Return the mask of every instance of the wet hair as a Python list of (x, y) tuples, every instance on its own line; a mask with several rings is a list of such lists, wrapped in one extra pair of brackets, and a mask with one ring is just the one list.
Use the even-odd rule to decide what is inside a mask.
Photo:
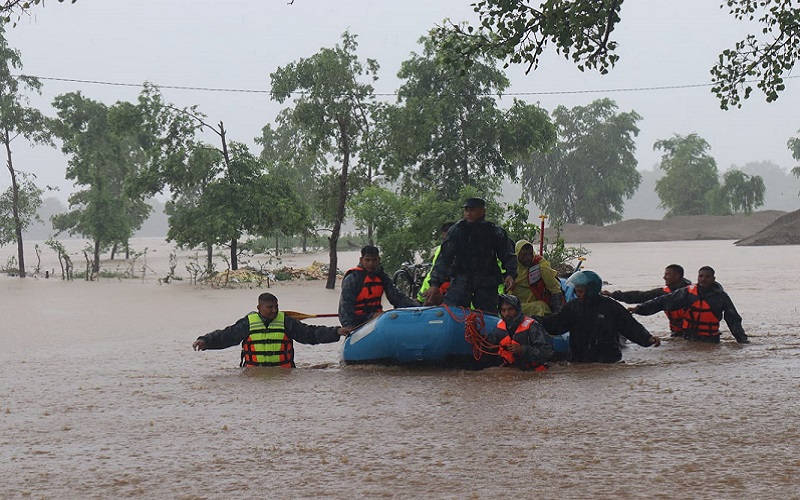
[(715, 271), (712, 267), (708, 266), (704, 266), (700, 268), (698, 272), (702, 272), (705, 271), (710, 272), (711, 276), (715, 276)]
[(368, 245), (364, 246), (361, 250), (361, 256), (363, 257), (369, 255), (377, 257), (379, 256), (379, 250), (376, 246)]
[(677, 264), (671, 264), (665, 267), (665, 269), (669, 269), (673, 271), (679, 275), (679, 277), (683, 278), (684, 276), (684, 268), (681, 266)]
[(277, 297), (271, 293), (266, 292), (261, 294), (260, 294), (258, 298), (258, 303), (277, 303), (278, 301)]
[(509, 294), (500, 294), (498, 304), (498, 311), (501, 307), (505, 303), (513, 307), (518, 313), (521, 311), (521, 307), (520, 300), (516, 296)]

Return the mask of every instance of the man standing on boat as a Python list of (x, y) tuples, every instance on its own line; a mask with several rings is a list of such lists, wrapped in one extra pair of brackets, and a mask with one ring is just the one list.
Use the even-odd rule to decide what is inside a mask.
[[(602, 295), (608, 296), (618, 301), (630, 304), (639, 304), (660, 296), (668, 294), (685, 287), (691, 285), (691, 281), (684, 277), (684, 270), (682, 266), (675, 264), (670, 264), (665, 269), (663, 277), (665, 284), (663, 287), (656, 288), (646, 291), (619, 291), (609, 292), (605, 290), (601, 291)], [(664, 311), (669, 321), (669, 325), (672, 337), (682, 337), (682, 327), (685, 310), (678, 310), (674, 311)]]
[(724, 319), (734, 337), (738, 343), (749, 343), (749, 339), (742, 326), (742, 319), (730, 298), (721, 285), (716, 282), (714, 269), (709, 266), (702, 266), (698, 272), (697, 284), (678, 289), (672, 293), (658, 297), (628, 309), (634, 313), (644, 315), (651, 315), (659, 311), (686, 311), (683, 317), (681, 334), (688, 339), (716, 343), (720, 342), (720, 321)]
[(197, 338), (192, 345), (195, 351), (223, 349), (242, 343), (241, 366), (276, 366), (286, 368), (295, 368), (294, 358), (293, 341), (308, 344), (330, 343), (335, 342), (350, 332), (352, 328), (307, 325), (279, 311), (277, 296), (270, 293), (262, 293), (258, 298), (257, 311), (249, 314), (232, 325), (220, 330), (216, 330)]
[(545, 363), (552, 358), (554, 351), (545, 329), (534, 319), (523, 314), (519, 299), (515, 295), (500, 294), (499, 312), (502, 319), (497, 325), (495, 329), (486, 336), (488, 342), (499, 346), (498, 354), (502, 359), (503, 365), (510, 366), (515, 366), (523, 370), (545, 371), (547, 367)]
[[(464, 218), (451, 227), (446, 238), (443, 242), (431, 276), (430, 286), (424, 295), (426, 304), (436, 304), (442, 301), (440, 285), (450, 278), (451, 284), (443, 300), (445, 305), (452, 306), (470, 307), (491, 313), (497, 312), (499, 294), (497, 285), (504, 284), (506, 292), (513, 290), (517, 273), (517, 258), (513, 251), (513, 245), (505, 230), (491, 222), (485, 220), (485, 201), (480, 198), (467, 198), (463, 204)], [(502, 274), (498, 262), (504, 270)]]
[(579, 271), (571, 276), (566, 283), (573, 285), (577, 298), (569, 301), (560, 311), (549, 316), (535, 317), (546, 329), (550, 335), (558, 335), (570, 331), (570, 361), (593, 363), (613, 363), (622, 360), (619, 338), (620, 335), (644, 347), (660, 346), (660, 338), (651, 335), (645, 327), (634, 318), (622, 305), (610, 298), (601, 295), (602, 279), (592, 271)]
[(379, 249), (375, 246), (367, 245), (361, 249), (361, 255), (358, 266), (348, 270), (343, 278), (338, 313), (340, 322), (343, 326), (353, 328), (357, 327), (371, 319), (383, 313), (382, 300), (384, 293), (390, 303), (396, 307), (412, 307), (421, 305), (415, 300), (407, 296), (395, 286), (392, 280), (384, 271), (380, 265)]

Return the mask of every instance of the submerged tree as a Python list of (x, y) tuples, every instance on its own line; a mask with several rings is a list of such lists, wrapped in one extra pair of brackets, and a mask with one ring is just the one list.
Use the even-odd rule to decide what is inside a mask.
[[(11, 186), (0, 195), (0, 245), (15, 242), (21, 242), (18, 235), (26, 230), (33, 222), (40, 221), (38, 210), (42, 205), (42, 195), (44, 191), (33, 182), (34, 175), (26, 172), (16, 172), (20, 175), (15, 179), (16, 187)], [(25, 268), (24, 261), (18, 254), (20, 276), (25, 278)]]
[(342, 36), (342, 43), (332, 48), (325, 48), (308, 58), (304, 58), (277, 69), (271, 76), (272, 84), (271, 97), (281, 103), (298, 93), (293, 107), (286, 110), (281, 116), (299, 131), (301, 144), (305, 150), (316, 151), (326, 158), (332, 156), (340, 165), (338, 169), (314, 164), (315, 176), (335, 181), (337, 188), (337, 197), (329, 242), (329, 271), (325, 288), (335, 288), (338, 259), (337, 246), (346, 212), (346, 203), (351, 191), (352, 163), (362, 149), (369, 125), (374, 97), (372, 84), (358, 82), (365, 74), (373, 83), (377, 78), (378, 63), (368, 58), (365, 64), (359, 61), (356, 53), (357, 45), (355, 36), (345, 32)]
[(126, 244), (148, 216), (152, 208), (145, 202), (143, 195), (133, 196), (129, 186), (144, 165), (145, 158), (138, 140), (137, 131), (132, 125), (136, 111), (131, 103), (118, 103), (112, 107), (84, 97), (79, 91), (58, 96), (54, 99), (53, 106), (57, 109), (58, 119), (53, 126), (54, 133), (63, 141), (62, 151), (70, 157), (65, 177), (83, 187), (69, 196), (70, 212), (53, 216), (53, 225), (55, 229), (81, 235), (93, 241), (92, 273), (99, 273), (99, 259), (102, 249), (116, 243)]
[[(620, 57), (615, 53), (618, 45), (611, 35), (621, 21), (622, 0), (556, 0), (536, 1), (478, 0), (471, 4), (480, 18), (476, 26), (447, 24), (437, 30), (437, 36), (452, 52), (450, 63), (468, 69), (481, 54), (488, 54), (505, 60), (507, 64), (526, 64), (528, 72), (537, 68), (543, 53), (552, 47), (557, 53), (573, 60), (580, 70), (595, 70), (605, 75)], [(735, 19), (746, 22), (757, 21), (758, 33), (748, 35), (731, 48), (723, 50), (711, 71), (714, 91), (723, 109), (740, 105), (751, 95), (753, 79), (768, 101), (774, 101), (784, 89), (784, 76), (791, 73), (800, 51), (800, 8), (794, 0), (727, 0), (721, 3)]]
[(37, 78), (25, 76), (13, 76), (12, 72), (22, 70), (21, 56), (19, 51), (10, 47), (5, 40), (3, 24), (0, 24), (0, 143), (4, 148), (7, 169), (10, 175), (10, 186), (8, 196), (8, 225), (3, 224), (14, 234), (3, 242), (16, 242), (20, 278), (26, 276), (24, 253), (23, 232), (32, 219), (29, 210), (38, 208), (41, 203), (42, 190), (33, 184), (34, 175), (20, 179), (18, 174), (22, 173), (15, 166), (12, 155), (12, 142), (21, 136), (32, 143), (52, 144), (51, 138), (45, 118), (40, 111), (28, 106), (28, 98), (22, 93), (25, 89), (41, 94), (41, 83)]
[(557, 107), (552, 113), (558, 133), (557, 144), (547, 152), (535, 154), (522, 164), (522, 181), (525, 192), (539, 207), (557, 223), (582, 223), (600, 225), (621, 219), (625, 200), (633, 195), (642, 177), (636, 169), (634, 137), (638, 135), (639, 130), (636, 124), (641, 118), (635, 111), (618, 113), (616, 103), (609, 99), (599, 99), (586, 106), (579, 106), (569, 109), (563, 106)]

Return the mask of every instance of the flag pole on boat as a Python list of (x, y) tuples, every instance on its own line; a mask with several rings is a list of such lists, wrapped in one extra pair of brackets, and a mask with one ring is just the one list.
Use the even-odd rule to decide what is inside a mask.
[(539, 218), (541, 219), (540, 234), (540, 246), (539, 255), (543, 255), (544, 239), (545, 224), (545, 220), (549, 217), (545, 215), (540, 215)]

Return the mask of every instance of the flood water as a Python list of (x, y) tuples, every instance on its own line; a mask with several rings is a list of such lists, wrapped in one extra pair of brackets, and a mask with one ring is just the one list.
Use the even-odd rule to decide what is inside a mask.
[[(193, 352), (190, 344), (198, 335), (231, 324), (254, 308), (259, 289), (209, 289), (178, 282), (167, 285), (138, 281), (63, 282), (57, 280), (0, 278), (0, 340), (0, 498), (214, 498), (523, 498), (800, 498), (800, 371), (798, 247), (736, 247), (729, 241), (591, 244), (586, 267), (599, 273), (612, 289), (648, 289), (660, 285), (664, 265), (681, 263), (693, 281), (700, 265), (711, 265), (741, 314), (752, 344), (737, 345), (724, 325), (721, 345), (707, 345), (666, 338), (660, 348), (628, 347), (623, 353), (625, 362), (613, 365), (556, 364), (548, 373), (527, 373), (501, 368), (478, 371), (338, 366), (340, 344), (313, 346), (296, 345), (298, 369), (238, 369), (239, 349)], [(315, 313), (335, 312), (338, 294), (317, 281), (275, 285), (270, 291), (279, 296), (283, 308)], [(639, 318), (656, 335), (668, 336), (665, 316)]]

